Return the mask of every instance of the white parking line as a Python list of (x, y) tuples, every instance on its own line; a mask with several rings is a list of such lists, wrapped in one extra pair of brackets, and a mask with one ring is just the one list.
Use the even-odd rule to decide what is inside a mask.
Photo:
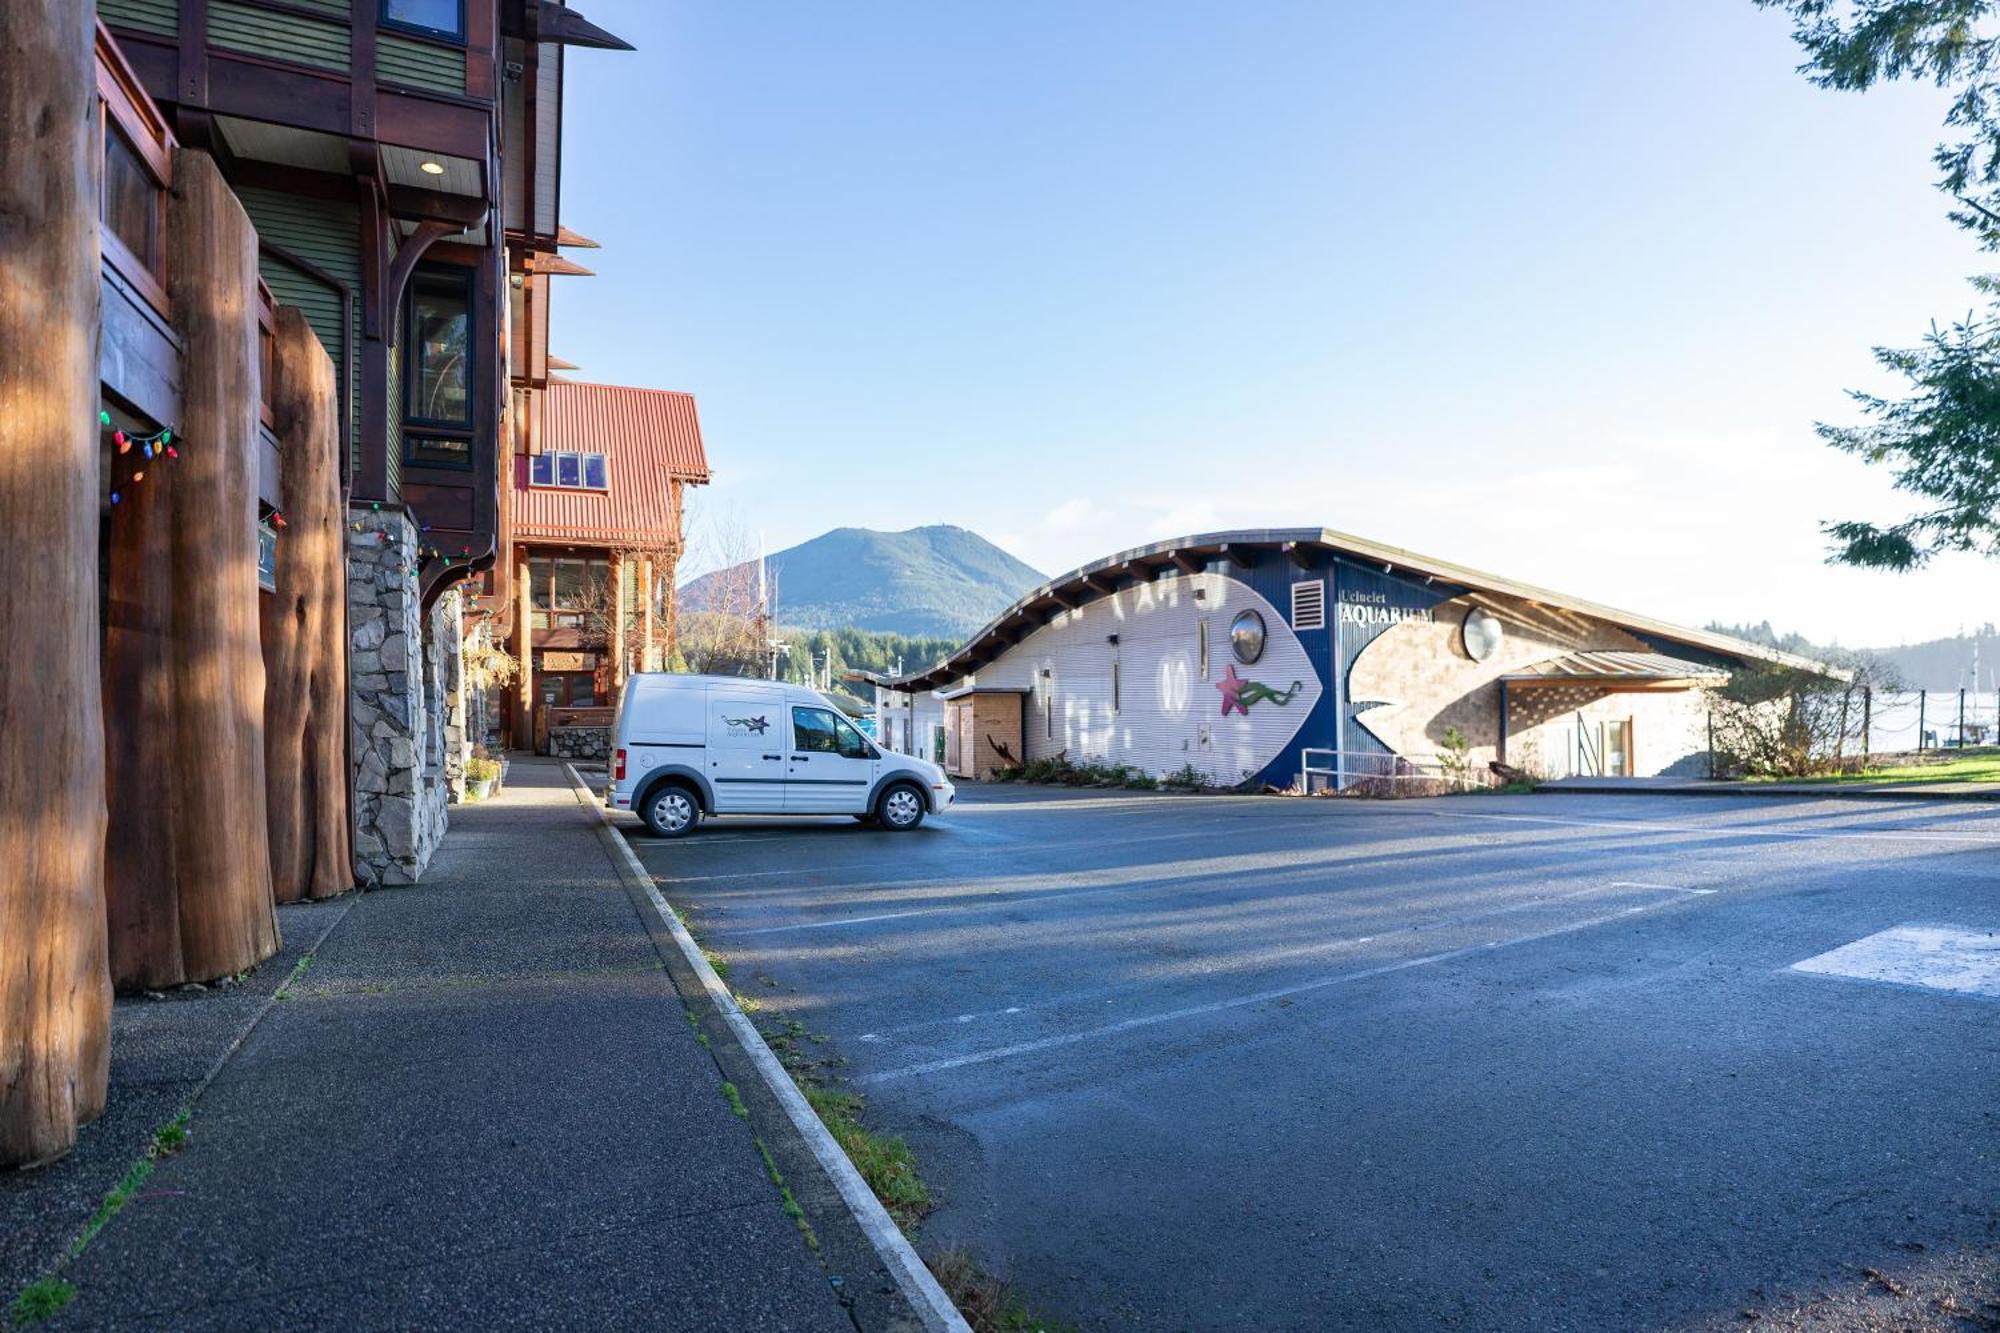
[[(1667, 885), (1635, 885), (1624, 882), (1611, 882), (1565, 893), (1536, 898), (1483, 911), (1381, 929), (1370, 934), (1333, 939), (1287, 949), (1258, 951), (1259, 962), (1298, 958), (1338, 952), (1391, 937), (1431, 933), (1571, 901), (1618, 887), (1635, 887), (1697, 895), (1715, 894), (1714, 889), (1690, 889)], [(1068, 995), (1051, 1000), (938, 1019), (923, 1020), (862, 1034), (857, 1040), (878, 1044), (893, 1036), (944, 1026), (955, 1026), (981, 1020), (992, 1021), (1084, 1000), (1131, 993), (1133, 987), (1120, 987)]]
[(1134, 1018), (1099, 1027), (923, 1062), (864, 1076), (859, 1080), (863, 1085), (890, 1082), (1019, 1056), (1087, 1041), (1103, 1039), (1147, 1027), (1195, 1018), (1242, 1007), (1273, 1002), (1287, 997), (1439, 963), (1448, 962), (1617, 922), (1680, 900), (1665, 899), (1658, 903), (1637, 906), (1517, 937), (1493, 941), (1340, 974), (1298, 984)]
[(1761, 826), (1737, 826), (1663, 823), (1621, 820), (1604, 820), (1425, 809), (1408, 811), (1385, 810), (1379, 813), (1458, 819), (1530, 823), (1649, 832), (1669, 832), (1731, 837), (1772, 837), (1809, 840), (1826, 839), (1846, 839), (1870, 841), (1942, 841), (2000, 845), (2000, 833), (1988, 834), (1884, 830), (1849, 831), (1827, 830), (1819, 831), (1785, 830)]

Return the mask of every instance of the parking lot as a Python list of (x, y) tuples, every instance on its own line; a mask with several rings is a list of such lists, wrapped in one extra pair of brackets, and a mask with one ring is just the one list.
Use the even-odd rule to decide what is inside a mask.
[(668, 896), (732, 965), (732, 984), (828, 1039), (881, 1129), (908, 1137), (940, 1201), (920, 1245), (966, 1244), (1047, 1310), (1087, 1328), (2000, 1328), (2000, 993), (1982, 955), (1937, 963), (1867, 938), (1905, 926), (1955, 928), (1978, 951), (2000, 927), (2000, 807), (1937, 803), (1549, 796), (1354, 803), (973, 787), (949, 814), (903, 836), (840, 820), (719, 820), (672, 844), (623, 827)]

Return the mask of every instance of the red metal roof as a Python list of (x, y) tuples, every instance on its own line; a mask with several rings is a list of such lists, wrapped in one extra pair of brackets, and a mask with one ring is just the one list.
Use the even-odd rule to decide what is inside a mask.
[(531, 486), (528, 457), (515, 456), (513, 521), (516, 536), (612, 543), (623, 540), (649, 546), (679, 540), (679, 526), (672, 500), (672, 481), (703, 485), (710, 479), (693, 395), (682, 392), (551, 380), (543, 402), (543, 452), (603, 453), (606, 457), (607, 489), (599, 490)]

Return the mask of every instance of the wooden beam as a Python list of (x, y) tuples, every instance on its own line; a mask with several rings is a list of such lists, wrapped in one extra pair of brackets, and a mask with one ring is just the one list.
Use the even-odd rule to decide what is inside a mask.
[(1282, 552), (1300, 569), (1310, 571), (1316, 568), (1317, 561), (1315, 553), (1311, 547), (1296, 541), (1287, 541), (1282, 544)]
[(338, 412), (333, 365), (299, 309), (285, 305), (277, 310), (273, 337), (271, 403), (282, 463), (274, 594), (264, 600), (262, 624), (266, 680), (264, 713), (269, 842), (274, 896), (281, 902), (332, 897), (353, 887), (346, 746), (346, 515), (340, 494)]
[(0, 934), (0, 1165), (31, 1165), (61, 1156), (105, 1106), (111, 993), (106, 963), (103, 886), (105, 741), (98, 670), (98, 177), (92, 6), (69, 0), (11, 0), (0, 37), (0, 217), (5, 217), (8, 294), (0, 303), (0, 537), (0, 638), (13, 653), (0, 685)]
[(1168, 560), (1183, 573), (1189, 575), (1195, 575), (1201, 573), (1204, 567), (1202, 563), (1195, 560), (1187, 553), (1178, 549), (1168, 552)]
[(260, 400), (256, 233), (210, 157), (195, 150), (177, 150), (168, 222), (168, 289), (184, 348), (182, 433), (190, 444), (179, 452), (171, 493), (175, 765), (160, 777), (175, 811), (174, 856), (184, 962), (189, 979), (202, 982), (241, 971), (277, 951), (279, 935), (272, 898), (263, 738), (264, 673), (258, 627), (256, 456)]
[(1249, 554), (1240, 547), (1233, 546), (1228, 543), (1222, 543), (1219, 549), (1219, 553), (1224, 556), (1235, 566), (1239, 569), (1248, 570), (1252, 565), (1252, 560)]

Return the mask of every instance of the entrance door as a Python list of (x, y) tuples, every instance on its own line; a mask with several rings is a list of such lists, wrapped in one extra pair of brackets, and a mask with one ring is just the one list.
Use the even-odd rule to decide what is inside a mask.
[(766, 695), (715, 693), (708, 695), (708, 760), (717, 813), (766, 813), (783, 811), (790, 724), (782, 700)]
[(1630, 719), (1616, 720), (1601, 723), (1601, 737), (1602, 773), (1611, 776), (1630, 776), (1633, 771), (1631, 744), (1632, 725)]
[(788, 813), (856, 814), (865, 812), (868, 793), (876, 774), (876, 750), (857, 729), (830, 709), (796, 705), (790, 710), (793, 730), (785, 803)]

